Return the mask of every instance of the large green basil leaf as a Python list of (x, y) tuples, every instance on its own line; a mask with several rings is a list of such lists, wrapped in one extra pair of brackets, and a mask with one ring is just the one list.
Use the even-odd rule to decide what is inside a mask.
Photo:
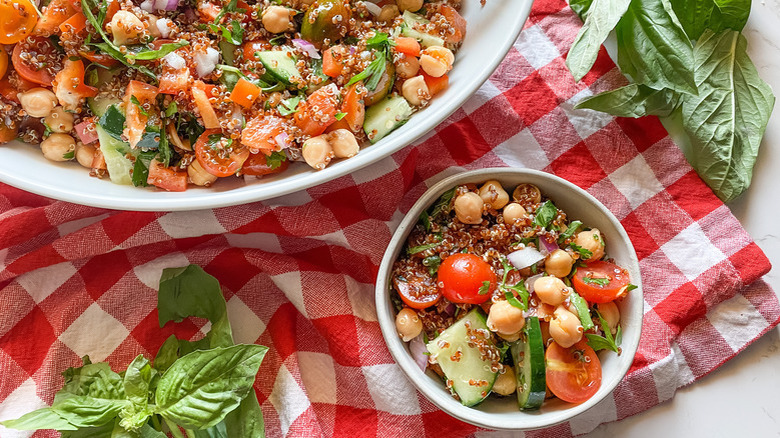
[(242, 344), (229, 347), (195, 351), (177, 360), (163, 375), (158, 384), (155, 397), (158, 414), (188, 429), (203, 429), (212, 427), (224, 419), (225, 415), (237, 407), (250, 391), (263, 358), (268, 348), (263, 346)]
[(695, 40), (699, 39), (705, 30), (709, 28), (715, 32), (726, 29), (742, 30), (747, 21), (751, 6), (751, 0), (671, 0), (674, 11), (690, 39)]
[(113, 438), (113, 431), (115, 427), (115, 423), (109, 422), (102, 426), (86, 428), (82, 428), (76, 431), (66, 431), (62, 432), (61, 438)]
[(92, 427), (104, 425), (116, 417), (122, 409), (128, 406), (129, 402), (125, 400), (117, 400), (101, 399), (90, 396), (74, 396), (53, 404), (52, 408), (59, 416), (63, 418), (69, 423), (77, 427)]
[(221, 291), (218, 280), (196, 265), (190, 265), (183, 268), (172, 268), (163, 270), (159, 287), (158, 300), (159, 322), (161, 327), (170, 320), (180, 321), (189, 316), (205, 318), (212, 322), (212, 326), (208, 336), (208, 344), (212, 347), (233, 345), (232, 331), (227, 316), (226, 303)]
[(632, 0), (593, 0), (583, 25), (576, 37), (566, 59), (566, 64), (577, 82), (581, 80), (594, 65), (601, 46), (628, 8)]
[(149, 394), (149, 386), (153, 374), (153, 370), (148, 360), (142, 355), (138, 355), (129, 365), (125, 373), (123, 381), (124, 389), (127, 399), (136, 405), (145, 406), (148, 404)]
[(239, 407), (229, 413), (224, 421), (227, 427), (227, 437), (246, 437), (261, 438), (265, 437), (264, 418), (255, 392), (250, 390), (250, 394), (240, 403)]
[(624, 87), (609, 91), (585, 99), (576, 104), (575, 109), (590, 109), (608, 113), (620, 117), (643, 117), (649, 115), (667, 117), (678, 107), (679, 95), (670, 89), (656, 90), (646, 86), (637, 84), (631, 84)]
[(179, 357), (179, 341), (175, 335), (171, 335), (165, 341), (158, 351), (153, 363), (154, 368), (163, 374)]
[[(197, 438), (231, 438), (226, 429), (225, 420), (224, 420), (212, 427), (205, 429), (200, 429), (193, 431), (194, 437)], [(236, 436), (245, 436), (245, 435), (238, 435)], [(252, 435), (246, 435), (247, 437)]]
[(699, 95), (684, 95), (682, 109), (684, 127), (691, 140), (691, 147), (682, 147), (687, 159), (705, 181), (723, 201), (729, 201), (741, 194), (750, 184), (759, 146), (773, 108), (775, 98), (770, 87), (760, 78), (746, 51), (747, 41), (738, 31), (726, 30), (716, 34), (707, 29), (698, 41), (695, 52), (696, 78), (699, 89)]
[(0, 425), (11, 429), (22, 430), (53, 429), (62, 431), (77, 430), (78, 428), (66, 420), (51, 408), (46, 407), (29, 413), (17, 419), (0, 421)]
[(585, 21), (585, 18), (594, 0), (569, 0), (569, 4), (572, 10), (578, 15), (581, 20)]
[(123, 380), (121, 376), (112, 370), (108, 363), (87, 363), (86, 365), (76, 368), (68, 368), (63, 374), (65, 380), (65, 384), (61, 390), (55, 395), (54, 402), (55, 407), (61, 402), (71, 397), (82, 396), (108, 400), (123, 400), (125, 397)]
[(627, 11), (616, 27), (618, 46), (618, 63), (622, 71), (632, 77), (635, 82), (660, 90), (666, 88), (681, 92), (696, 93), (696, 85), (692, 69), (693, 65), (693, 49), (690, 41), (673, 12), (669, 0), (633, 0)]

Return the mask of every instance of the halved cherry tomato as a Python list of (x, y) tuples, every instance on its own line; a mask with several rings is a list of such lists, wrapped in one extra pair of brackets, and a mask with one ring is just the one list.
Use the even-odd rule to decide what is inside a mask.
[(443, 15), (454, 30), (454, 33), (446, 35), (445, 41), (449, 43), (457, 43), (462, 41), (465, 36), (467, 23), (465, 19), (461, 16), (457, 10), (448, 5), (445, 4), (440, 6), (439, 12)]
[(90, 61), (105, 67), (111, 68), (119, 65), (121, 63), (119, 61), (109, 55), (95, 52), (96, 51), (83, 51), (81, 50), (77, 52), (81, 57), (86, 59)]
[[(49, 87), (54, 79), (55, 69), (61, 65), (61, 56), (57, 49), (49, 39), (45, 37), (29, 37), (15, 45), (13, 52), (12, 61), (15, 70), (21, 77), (31, 82)], [(22, 53), (27, 53), (31, 55), (28, 59), (35, 59), (35, 65), (31, 65), (21, 57)]]
[(624, 269), (612, 263), (603, 261), (598, 261), (587, 264), (585, 267), (578, 267), (576, 272), (572, 279), (572, 284), (578, 294), (590, 303), (604, 303), (613, 301), (625, 294), (630, 280), (628, 272)]
[(47, 37), (56, 33), (61, 25), (79, 11), (70, 0), (52, 0), (48, 5), (43, 8), (42, 15), (34, 30), (35, 35)]
[(18, 93), (27, 91), (38, 86), (37, 84), (27, 81), (12, 72), (8, 76), (0, 81), (0, 95), (9, 100), (19, 103)]
[(497, 277), (490, 265), (481, 258), (473, 254), (467, 253), (456, 253), (443, 260), (438, 271), (438, 277), (439, 289), (448, 300), (454, 303), (460, 303), (481, 304), (490, 298), (497, 285)]
[(0, 31), (0, 44), (14, 44), (24, 39), (32, 33), (38, 21), (38, 15), (35, 8), (29, 0), (0, 0)]
[(294, 117), (295, 122), (305, 135), (316, 136), (322, 134), (328, 126), (336, 121), (335, 116), (337, 112), (337, 88), (333, 85), (328, 85), (317, 90), (308, 97), (306, 101), (300, 103)]
[(393, 278), (393, 286), (405, 304), (415, 309), (424, 309), (435, 304), (441, 299), (442, 295), (435, 284), (430, 277), (424, 276), (417, 276), (413, 274), (412, 275), (403, 277), (397, 276)]
[(546, 383), (553, 394), (562, 400), (572, 403), (581, 403), (587, 400), (597, 392), (601, 384), (602, 372), (599, 358), (593, 350), (584, 339), (568, 348), (563, 348), (554, 341), (548, 346), (545, 354), (546, 368)]
[(346, 129), (354, 133), (361, 132), (365, 116), (365, 105), (363, 99), (368, 91), (360, 81), (351, 86), (347, 91), (340, 110), (344, 115), (344, 117), (330, 125), (325, 132), (331, 132), (340, 129)]
[(396, 37), (394, 41), (397, 44), (393, 47), (396, 52), (405, 54), (411, 56), (415, 57), (419, 57), (421, 51), (421, 47), (419, 43), (416, 39), (407, 37)]
[(435, 95), (447, 88), (449, 83), (449, 79), (447, 74), (445, 74), (440, 77), (433, 77), (427, 74), (421, 69), (420, 72), (423, 77), (427, 87), (431, 96)]
[(265, 116), (259, 115), (249, 120), (242, 132), (241, 139), (241, 143), (248, 148), (269, 152), (278, 151), (285, 145), (278, 144), (277, 137), (285, 132), (285, 120), (279, 117), (273, 116)]
[(0, 79), (4, 78), (7, 71), (8, 63), (8, 53), (0, 47)]
[(250, 154), (249, 158), (244, 163), (242, 166), (242, 173), (246, 175), (258, 176), (277, 173), (284, 171), (289, 167), (289, 162), (286, 160), (282, 161), (278, 167), (272, 168), (268, 164), (267, 160), (268, 156), (261, 152), (254, 154)]
[(172, 167), (166, 167), (160, 162), (155, 159), (150, 162), (147, 183), (168, 191), (177, 192), (185, 191), (187, 187), (187, 172), (174, 170)]
[(250, 41), (244, 44), (243, 49), (243, 57), (245, 61), (258, 61), (258, 59), (255, 55), (255, 53), (267, 50), (269, 50), (273, 47), (268, 41), (264, 40), (253, 40), (255, 41)]
[[(127, 127), (125, 132), (131, 147), (135, 147), (141, 140), (146, 129), (149, 118), (148, 114), (152, 113), (152, 109), (156, 104), (156, 98), (159, 92), (158, 88), (143, 82), (132, 80), (128, 85), (125, 93), (124, 100), (126, 115), (126, 123)], [(139, 108), (141, 105), (144, 109)]]
[(234, 174), (239, 170), (250, 155), (249, 149), (235, 141), (231, 142), (229, 146), (223, 146), (221, 141), (223, 137), (220, 129), (207, 129), (198, 139), (194, 146), (197, 160), (207, 172), (218, 177), (226, 177)]
[(5, 121), (0, 120), (0, 144), (6, 143), (13, 140), (17, 137), (18, 133), (18, 127), (16, 121), (11, 121), (10, 125), (6, 124)]
[(85, 30), (86, 26), (87, 20), (84, 14), (80, 11), (79, 11), (62, 23), (59, 27), (61, 33), (67, 33), (78, 34)]

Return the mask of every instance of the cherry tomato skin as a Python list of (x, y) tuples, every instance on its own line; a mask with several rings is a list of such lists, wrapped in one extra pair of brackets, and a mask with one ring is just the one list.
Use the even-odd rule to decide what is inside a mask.
[(246, 175), (259, 176), (282, 172), (288, 168), (289, 164), (287, 160), (282, 161), (278, 167), (272, 169), (267, 162), (267, 157), (264, 153), (260, 152), (256, 154), (250, 154), (249, 158), (244, 163), (242, 167), (242, 173)]
[[(46, 59), (45, 64), (50, 64), (55, 63), (58, 65), (61, 63), (59, 54), (57, 50), (49, 39), (44, 37), (31, 37), (15, 45), (13, 52), (12, 61), (15, 71), (25, 80), (50, 88), (55, 77), (50, 68), (44, 67), (39, 68), (31, 66), (22, 59), (21, 55), (23, 51), (31, 53), (34, 57), (38, 55), (43, 55)], [(30, 38), (34, 41), (31, 45), (27, 42)]]
[(425, 277), (413, 277), (407, 278), (393, 277), (393, 284), (394, 288), (404, 303), (408, 306), (415, 309), (425, 309), (438, 303), (442, 295), (434, 285), (427, 281)]
[[(479, 257), (473, 254), (465, 253), (458, 253), (447, 257), (442, 263), (438, 271), (438, 283), (441, 293), (451, 302), (458, 303), (481, 304), (490, 298), (497, 285), (497, 278), (490, 265)], [(484, 290), (484, 285), (486, 281), (490, 283), (487, 293), (480, 294), (480, 289)]]
[(584, 267), (579, 267), (572, 279), (572, 284), (577, 293), (590, 303), (603, 303), (610, 302), (624, 295), (626, 291), (626, 287), (630, 281), (628, 272), (624, 269), (612, 263), (603, 261), (595, 261)]
[(8, 58), (9, 60), (8, 54), (5, 50), (1, 49), (0, 50), (0, 79), (4, 78), (7, 70), (8, 64)]
[(232, 147), (226, 157), (222, 155), (223, 151), (218, 151), (209, 144), (209, 137), (216, 134), (220, 135), (223, 133), (218, 129), (208, 129), (199, 137), (194, 146), (197, 160), (206, 171), (218, 177), (226, 177), (234, 174), (238, 171), (249, 156), (249, 150), (235, 141), (231, 145)]
[(38, 21), (38, 15), (35, 8), (29, 0), (0, 0), (0, 16), (4, 18), (0, 22), (0, 44), (14, 44), (24, 39), (32, 33)]
[(592, 397), (598, 390), (601, 384), (602, 376), (600, 361), (594, 350), (583, 340), (568, 348), (563, 348), (554, 341), (548, 346), (545, 354), (546, 366), (546, 381), (549, 388), (557, 398), (572, 403), (581, 403)]

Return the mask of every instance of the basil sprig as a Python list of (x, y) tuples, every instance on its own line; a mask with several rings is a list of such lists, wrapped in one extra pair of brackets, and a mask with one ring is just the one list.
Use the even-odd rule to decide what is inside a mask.
[(264, 437), (264, 424), (261, 410), (253, 389), (255, 378), (268, 347), (251, 344), (234, 344), (224, 298), (217, 280), (195, 265), (184, 267), (163, 270), (158, 295), (158, 314), (161, 327), (170, 321), (179, 321), (190, 316), (206, 318), (213, 324), (208, 334), (198, 341), (181, 340), (172, 335), (161, 347), (154, 361), (138, 355), (121, 374), (113, 371), (107, 363), (91, 363), (86, 356), (81, 367), (69, 368), (63, 373), (65, 385), (55, 396), (52, 406), (29, 413), (18, 419), (0, 422), (5, 427), (22, 430), (53, 429), (62, 431), (62, 437), (115, 436), (149, 438), (165, 438), (169, 432), (176, 438), (184, 438), (180, 428), (185, 428), (186, 436), (221, 437)]

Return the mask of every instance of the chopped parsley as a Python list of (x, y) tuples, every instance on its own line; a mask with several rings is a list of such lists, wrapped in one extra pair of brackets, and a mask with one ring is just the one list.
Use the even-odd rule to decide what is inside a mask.
[(423, 259), (422, 264), (428, 268), (429, 274), (432, 277), (436, 275), (438, 271), (440, 265), (442, 261), (440, 256), (438, 254), (430, 256)]
[(482, 284), (478, 290), (478, 294), (481, 295), (485, 295), (489, 292), (491, 283), (491, 282), (487, 280), (482, 282)]
[(282, 152), (274, 151), (270, 155), (266, 157), (266, 163), (270, 169), (274, 170), (279, 168), (283, 162), (287, 160), (287, 156)]
[(75, 150), (72, 150), (64, 154), (63, 155), (63, 159), (70, 160), (74, 158), (75, 156)]
[(607, 322), (600, 313), (596, 309), (596, 313), (599, 324), (605, 336), (589, 333), (584, 334), (588, 339), (588, 344), (596, 351), (607, 349), (611, 350), (620, 355), (621, 351), (619, 347), (622, 340), (622, 330), (619, 324), (617, 328), (616, 334), (613, 336), (610, 330)]
[(549, 200), (548, 200), (540, 206), (537, 210), (533, 221), (533, 225), (538, 226), (544, 229), (549, 227), (549, 226), (558, 214), (558, 210), (553, 203)]
[(430, 249), (432, 249), (438, 247), (443, 242), (435, 242), (427, 244), (426, 244), (413, 247), (409, 247), (407, 250), (407, 254), (411, 255), (426, 251)]
[(564, 243), (567, 239), (571, 238), (582, 225), (582, 222), (575, 220), (569, 224), (568, 228), (562, 233), (560, 235), (558, 239), (558, 243)]
[(590, 259), (593, 255), (591, 251), (580, 246), (574, 243), (570, 243), (570, 247), (575, 251), (579, 253), (581, 259), (584, 260)]
[[(504, 256), (500, 260), (502, 264), (504, 272), (501, 281), (498, 286), (499, 291), (503, 292), (506, 299), (511, 305), (522, 310), (528, 310), (528, 304), (530, 292), (526, 289), (523, 278), (515, 285), (507, 285), (507, 279), (510, 272), (517, 269), (508, 262), (508, 261)], [(519, 301), (515, 295), (515, 292), (520, 299)]]
[(588, 276), (586, 276), (582, 279), (584, 284), (595, 284), (601, 286), (605, 286), (609, 284), (610, 280), (607, 278), (595, 278)]
[(298, 111), (297, 107), (302, 100), (301, 96), (296, 96), (281, 101), (277, 108), (281, 116), (287, 116), (295, 113)]
[(143, 115), (148, 117), (150, 115), (149, 114), (144, 108), (137, 97), (133, 95), (131, 95), (131, 103), (133, 103), (139, 110)]
[(335, 115), (335, 119), (338, 121), (342, 120), (347, 114), (348, 113), (340, 112)]

